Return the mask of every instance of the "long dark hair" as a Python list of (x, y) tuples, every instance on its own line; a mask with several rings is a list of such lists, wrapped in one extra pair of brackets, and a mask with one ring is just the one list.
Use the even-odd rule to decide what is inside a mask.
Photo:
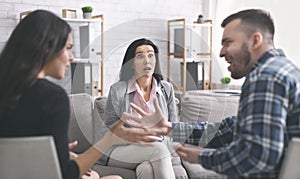
[(17, 104), (24, 91), (34, 83), (38, 74), (47, 63), (59, 54), (64, 47), (66, 43), (68, 36), (71, 31), (71, 27), (63, 20), (51, 12), (43, 10), (36, 10), (26, 16), (16, 27), (12, 33), (1, 53), (0, 58), (0, 116), (5, 110), (14, 108)]
[(155, 55), (156, 61), (155, 67), (154, 71), (153, 76), (157, 81), (159, 84), (162, 79), (163, 81), (163, 75), (162, 77), (161, 71), (158, 54), (159, 54), (159, 52), (157, 46), (150, 40), (145, 38), (141, 38), (134, 41), (129, 45), (127, 49), (123, 60), (121, 69), (120, 74), (120, 81), (127, 81), (132, 78), (133, 75), (134, 77), (134, 70), (132, 70), (133, 62), (134, 57), (135, 59), (135, 54), (137, 47), (141, 46), (142, 45), (149, 45), (153, 47)]

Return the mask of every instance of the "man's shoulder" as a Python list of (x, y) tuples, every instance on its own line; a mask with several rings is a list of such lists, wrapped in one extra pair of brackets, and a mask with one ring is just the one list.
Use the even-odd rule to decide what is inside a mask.
[(289, 76), (291, 72), (298, 72), (299, 74), (299, 71), (292, 61), (285, 57), (277, 56), (273, 57), (271, 57), (262, 67), (259, 71), (262, 73), (260, 74), (269, 75), (275, 77), (281, 77), (286, 75)]

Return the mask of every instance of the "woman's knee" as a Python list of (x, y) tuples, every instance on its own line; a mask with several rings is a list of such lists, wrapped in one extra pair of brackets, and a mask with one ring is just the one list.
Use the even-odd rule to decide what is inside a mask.
[(161, 157), (165, 157), (170, 156), (170, 153), (168, 148), (167, 145), (162, 142), (155, 142), (150, 145), (153, 145), (154, 150), (154, 154)]
[(137, 178), (154, 178), (154, 173), (153, 168), (150, 162), (148, 161), (146, 161), (141, 163), (137, 166), (136, 170), (136, 174)]

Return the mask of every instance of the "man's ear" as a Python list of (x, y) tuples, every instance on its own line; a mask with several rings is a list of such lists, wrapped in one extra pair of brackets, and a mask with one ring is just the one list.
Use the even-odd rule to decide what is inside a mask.
[(259, 48), (262, 44), (263, 42), (263, 37), (261, 33), (257, 32), (253, 34), (252, 37), (252, 41), (253, 39), (252, 44), (252, 48), (255, 49)]

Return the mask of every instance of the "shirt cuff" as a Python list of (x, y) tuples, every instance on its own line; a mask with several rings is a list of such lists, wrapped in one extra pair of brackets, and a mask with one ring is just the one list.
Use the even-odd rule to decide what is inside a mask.
[(212, 156), (215, 150), (213, 149), (205, 149), (205, 148), (200, 152), (199, 157), (198, 159), (200, 164), (205, 168), (207, 169), (211, 169), (211, 164), (212, 164), (211, 160), (211, 156)]

